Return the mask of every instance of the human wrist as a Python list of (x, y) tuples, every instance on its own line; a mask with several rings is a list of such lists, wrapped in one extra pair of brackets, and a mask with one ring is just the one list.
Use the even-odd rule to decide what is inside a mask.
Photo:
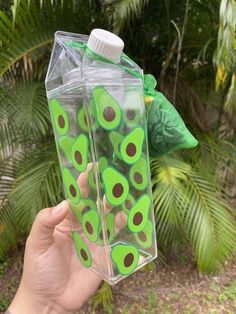
[(71, 312), (69, 312), (65, 310), (60, 307), (54, 302), (42, 297), (33, 295), (28, 291), (25, 289), (20, 285), (14, 298), (11, 304), (8, 309), (9, 313), (10, 314), (74, 314)]

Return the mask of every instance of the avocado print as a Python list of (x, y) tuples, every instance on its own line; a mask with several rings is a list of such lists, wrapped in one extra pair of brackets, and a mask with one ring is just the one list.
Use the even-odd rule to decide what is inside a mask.
[(150, 220), (149, 219), (146, 225), (143, 230), (139, 232), (134, 234), (134, 236), (138, 244), (143, 248), (147, 249), (151, 247), (152, 246), (153, 230), (153, 226)]
[(80, 127), (83, 131), (87, 132), (89, 131), (87, 117), (85, 112), (84, 105), (78, 112), (77, 116), (77, 120)]
[(127, 214), (129, 213), (130, 209), (134, 206), (135, 202), (135, 201), (134, 197), (130, 194), (129, 193), (125, 201), (123, 202), (122, 207), (123, 211)]
[(88, 240), (92, 242), (96, 242), (98, 238), (98, 234), (100, 223), (100, 219), (98, 214), (96, 210), (90, 209), (90, 210), (84, 213), (82, 217), (82, 227), (85, 234)]
[(82, 214), (84, 214), (90, 210), (90, 209), (97, 210), (97, 208), (95, 202), (91, 199), (81, 199), (80, 203)]
[(80, 202), (77, 204), (72, 204), (71, 202), (70, 207), (70, 208), (76, 219), (81, 225), (82, 221), (82, 212), (80, 204)]
[(125, 102), (124, 116), (124, 120), (127, 126), (129, 127), (133, 127), (138, 124), (140, 123), (140, 108), (142, 108), (142, 104), (141, 101), (143, 96), (142, 96), (134, 89), (130, 90), (127, 90), (125, 93), (125, 97), (124, 104)]
[(138, 264), (139, 259), (139, 255), (138, 251), (136, 247), (132, 245), (121, 244), (117, 244), (112, 247), (111, 254), (111, 258), (114, 263), (116, 266), (119, 273), (123, 275), (128, 275), (132, 273), (134, 271)]
[(62, 171), (62, 175), (65, 188), (66, 192), (66, 194), (68, 198), (72, 204), (78, 204), (80, 200), (80, 191), (76, 180), (68, 168), (63, 168)]
[(91, 254), (87, 246), (83, 240), (82, 239), (78, 232), (74, 231), (72, 232), (72, 236), (76, 251), (82, 265), (83, 265), (88, 268), (89, 267), (92, 265), (92, 261)]
[(55, 99), (51, 99), (49, 107), (50, 107), (50, 111), (52, 116), (53, 123), (56, 130), (60, 135), (65, 135), (68, 133), (69, 127), (69, 121), (68, 116), (66, 112), (61, 105), (58, 100)]
[(97, 208), (95, 202), (91, 199), (81, 199), (79, 203), (80, 204), (74, 205), (71, 204), (71, 209), (79, 223), (82, 223), (82, 216), (91, 209), (97, 210)]
[(126, 110), (125, 108), (124, 115), (124, 119), (127, 126), (132, 127), (138, 124), (138, 123), (140, 119), (140, 114), (138, 110), (136, 109), (127, 108)]
[(74, 137), (68, 136), (62, 136), (59, 140), (58, 142), (59, 146), (60, 149), (62, 150), (65, 155), (65, 156), (69, 162), (72, 162), (71, 157), (71, 148), (74, 142)]
[(147, 194), (143, 194), (145, 195), (142, 195), (131, 209), (128, 216), (128, 222), (127, 220), (129, 230), (134, 233), (139, 232), (143, 230), (147, 223), (150, 205), (151, 201), (149, 195)]
[(145, 159), (141, 158), (136, 162), (136, 163), (132, 165), (130, 169), (129, 176), (131, 182), (135, 189), (136, 189), (140, 191), (144, 190), (147, 186), (147, 164)]
[[(77, 117), (77, 121), (80, 127), (83, 131), (87, 132), (89, 131), (88, 120), (86, 113), (86, 110), (84, 104), (81, 109), (78, 112)], [(90, 107), (89, 105), (90, 111), (89, 113), (90, 117), (90, 126), (93, 131), (95, 131), (96, 130), (98, 126), (98, 121), (97, 123), (96, 118), (94, 112), (94, 102), (92, 97), (90, 101)]]
[[(112, 213), (108, 213), (106, 217), (106, 232), (108, 243), (109, 243), (114, 239), (115, 235), (115, 215)], [(97, 242), (99, 244), (103, 245), (104, 243), (103, 236), (103, 232), (101, 227), (99, 233), (99, 238)]]
[(72, 146), (71, 151), (71, 159), (75, 169), (81, 172), (85, 171), (87, 166), (88, 156), (88, 148), (89, 142), (87, 137), (83, 134), (79, 135)]
[(112, 167), (108, 167), (103, 171), (102, 176), (102, 180), (104, 184), (105, 188), (105, 193), (107, 201), (112, 205), (116, 206), (122, 204), (125, 200), (129, 192), (129, 185), (127, 179), (119, 172), (113, 168)]
[(106, 129), (107, 130), (112, 130), (118, 127), (121, 122), (121, 109), (117, 101), (107, 92), (105, 88), (98, 86), (93, 89), (93, 96), (96, 112), (97, 119), (102, 128)]
[(115, 153), (118, 158), (121, 159), (120, 149), (120, 145), (124, 137), (117, 132), (115, 131), (111, 131), (113, 132), (110, 132), (109, 136), (110, 142), (111, 142)]
[(128, 164), (132, 164), (136, 162), (140, 157), (142, 153), (142, 147), (144, 139), (144, 131), (142, 128), (138, 127), (134, 129), (123, 139), (123, 140), (120, 146), (120, 152), (123, 160)]
[(94, 190), (96, 189), (96, 182), (95, 177), (94, 168), (92, 167), (89, 172), (88, 177), (88, 182), (91, 189)]
[(93, 97), (91, 97), (90, 100), (89, 111), (90, 119), (90, 123), (92, 131), (95, 131), (99, 126), (99, 124), (96, 118), (96, 107), (95, 102)]
[(102, 157), (99, 158), (98, 164), (99, 172), (102, 174), (104, 170), (108, 167), (108, 162), (107, 158), (102, 156)]
[(135, 125), (140, 124), (140, 110), (143, 106), (143, 95), (139, 92), (137, 88), (130, 88), (125, 91), (124, 108), (124, 118), (126, 125), (130, 127), (134, 127)]

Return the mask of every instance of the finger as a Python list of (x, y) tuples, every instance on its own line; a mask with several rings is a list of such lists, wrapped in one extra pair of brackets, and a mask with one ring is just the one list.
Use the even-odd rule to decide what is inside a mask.
[(53, 242), (53, 233), (57, 225), (64, 220), (67, 214), (69, 209), (69, 205), (67, 201), (63, 201), (56, 206), (52, 208), (46, 208), (40, 211), (37, 215), (32, 227), (29, 237), (29, 242), (34, 243), (40, 246), (40, 248), (46, 248), (50, 246)]
[(115, 217), (115, 235), (117, 235), (127, 224), (127, 215), (122, 211), (121, 211), (117, 213)]

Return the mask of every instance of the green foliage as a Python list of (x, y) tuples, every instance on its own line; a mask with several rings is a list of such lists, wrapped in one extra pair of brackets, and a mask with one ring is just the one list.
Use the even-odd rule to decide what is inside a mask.
[[(191, 244), (198, 263), (199, 270), (203, 272), (213, 272), (220, 268), (224, 262), (233, 253), (236, 234), (235, 223), (229, 202), (226, 199), (219, 181), (218, 173), (216, 172), (217, 168), (221, 166), (225, 156), (214, 148), (224, 144), (211, 141), (210, 145), (202, 140), (201, 146), (189, 155), (185, 154), (184, 159), (174, 158), (168, 156), (152, 161), (151, 166), (153, 178), (154, 196), (154, 202), (156, 217), (158, 242), (163, 249), (170, 246), (174, 247), (185, 238)], [(236, 163), (236, 151), (235, 147), (232, 156)]]
[(112, 308), (112, 300), (113, 298), (112, 293), (112, 289), (110, 285), (108, 283), (104, 282), (103, 282), (102, 286), (93, 297), (93, 309), (95, 310), (99, 309), (97, 308), (102, 305), (103, 310), (108, 314), (113, 313)]
[[(91, 5), (91, 1), (79, 1), (81, 2), (70, 0), (66, 1), (60, 0), (53, 1), (49, 0), (39, 1), (33, 1), (19, 0), (21, 1), (16, 1), (12, 9), (13, 16), (8, 16), (11, 14), (0, 11), (0, 38), (1, 42), (0, 51), (0, 75), (2, 75), (8, 71), (23, 58), (37, 51), (40, 51), (41, 55), (47, 55), (53, 41), (54, 34), (56, 30), (66, 28), (67, 31), (79, 31), (82, 33), (88, 33), (94, 24), (98, 26), (102, 19), (97, 20), (100, 7), (95, 5)], [(15, 73), (11, 73), (12, 77)]]
[(236, 281), (234, 280), (229, 286), (224, 289), (223, 294), (222, 292), (219, 296), (219, 300), (220, 302), (224, 302), (230, 299), (234, 301), (235, 305), (236, 303)]
[(122, 28), (124, 28), (124, 27), (129, 20), (133, 19), (141, 14), (143, 7), (150, 1), (148, 0), (106, 0), (104, 1), (105, 9), (106, 13), (109, 18), (110, 23), (112, 27), (113, 32), (118, 33), (119, 33)]
[(2, 297), (0, 294), (0, 310), (3, 311), (9, 306), (10, 302), (10, 300), (5, 298), (6, 297)]
[(236, 14), (236, 2), (233, 0), (222, 0), (220, 8), (220, 19), (218, 37), (217, 49), (215, 55), (215, 63), (217, 67), (216, 84), (216, 90), (222, 89), (225, 93), (224, 110), (232, 115), (234, 115), (236, 111), (235, 91), (236, 89), (236, 77), (235, 73), (236, 69), (236, 51), (235, 36)]
[[(221, 68), (225, 75), (229, 73), (234, 69), (236, 60), (235, 49), (235, 36), (236, 14), (236, 4), (234, 0), (222, 0), (220, 8), (220, 21), (219, 26), (218, 37), (217, 48), (215, 58), (216, 65)], [(218, 83), (220, 85), (223, 83), (221, 79)]]

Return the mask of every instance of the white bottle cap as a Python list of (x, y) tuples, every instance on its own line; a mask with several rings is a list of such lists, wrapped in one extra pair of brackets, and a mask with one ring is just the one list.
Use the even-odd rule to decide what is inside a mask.
[(100, 55), (116, 63), (120, 62), (120, 57), (123, 49), (124, 47), (124, 42), (116, 35), (108, 31), (101, 29), (93, 29), (90, 35), (88, 40), (87, 45), (90, 49), (99, 55)]

